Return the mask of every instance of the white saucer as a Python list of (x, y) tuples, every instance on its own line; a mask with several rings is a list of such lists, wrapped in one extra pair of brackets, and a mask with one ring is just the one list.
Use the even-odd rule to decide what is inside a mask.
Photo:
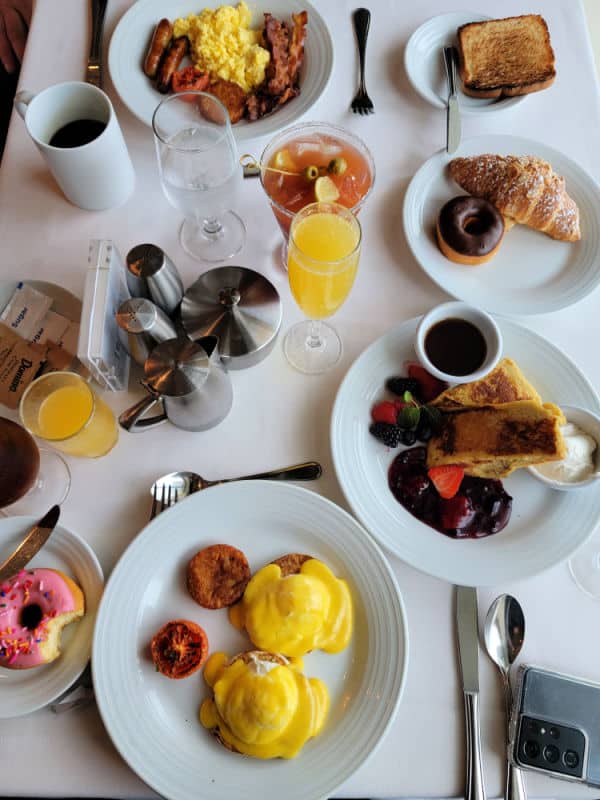
[[(431, 18), (421, 25), (411, 36), (406, 46), (404, 57), (405, 67), (409, 79), (414, 88), (426, 101), (439, 108), (446, 108), (447, 92), (446, 76), (442, 48), (447, 45), (457, 46), (456, 32), (458, 27), (469, 22), (485, 21), (492, 17), (469, 11), (456, 11)], [(462, 93), (460, 78), (457, 74), (460, 113), (471, 114), (500, 111), (512, 107), (523, 100), (526, 96), (508, 97), (497, 99), (475, 98)]]

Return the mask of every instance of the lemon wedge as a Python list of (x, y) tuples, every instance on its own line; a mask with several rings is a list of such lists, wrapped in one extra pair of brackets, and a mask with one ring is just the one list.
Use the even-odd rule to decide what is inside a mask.
[(327, 176), (321, 176), (315, 180), (315, 196), (317, 201), (324, 202), (334, 202), (338, 200), (339, 194), (337, 187), (331, 178)]
[(296, 165), (293, 160), (288, 150), (285, 149), (277, 151), (274, 157), (273, 164), (275, 168), (290, 171), (296, 171)]

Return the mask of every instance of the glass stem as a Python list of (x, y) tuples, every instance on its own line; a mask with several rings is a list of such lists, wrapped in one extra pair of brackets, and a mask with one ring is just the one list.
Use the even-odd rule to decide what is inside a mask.
[(307, 346), (311, 349), (318, 348), (322, 346), (321, 334), (321, 325), (320, 320), (310, 320), (310, 324), (309, 335), (307, 341)]
[(203, 225), (203, 232), (209, 236), (214, 236), (222, 231), (222, 226), (219, 220), (215, 217), (204, 218)]

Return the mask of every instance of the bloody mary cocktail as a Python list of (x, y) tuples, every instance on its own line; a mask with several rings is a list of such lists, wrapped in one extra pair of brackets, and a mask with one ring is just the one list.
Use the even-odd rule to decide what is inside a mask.
[(357, 214), (370, 192), (375, 178), (375, 167), (372, 155), (362, 140), (343, 128), (326, 123), (304, 123), (286, 129), (273, 139), (266, 148), (261, 158), (261, 182), (286, 240), (289, 235), (290, 226), (295, 213), (307, 205), (316, 202), (333, 202), (343, 205)]

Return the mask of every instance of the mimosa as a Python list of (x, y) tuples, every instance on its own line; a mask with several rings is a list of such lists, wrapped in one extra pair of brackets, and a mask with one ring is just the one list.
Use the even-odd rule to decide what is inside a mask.
[(323, 212), (313, 214), (302, 219), (295, 229), (288, 256), (289, 283), (294, 297), (300, 308), (312, 319), (321, 319), (333, 315), (347, 297), (353, 284), (358, 266), (358, 254), (359, 231), (344, 218), (335, 214)]
[(360, 226), (354, 214), (344, 206), (331, 202), (319, 202), (305, 206), (295, 216), (291, 226), (288, 253), (288, 276), (292, 293), (300, 308), (310, 317), (310, 321), (301, 322), (291, 328), (284, 339), (284, 352), (291, 365), (305, 373), (316, 374), (327, 370), (338, 362), (342, 350), (341, 341), (335, 330), (320, 320), (334, 314), (347, 297), (353, 284), (358, 266), (361, 238)]

